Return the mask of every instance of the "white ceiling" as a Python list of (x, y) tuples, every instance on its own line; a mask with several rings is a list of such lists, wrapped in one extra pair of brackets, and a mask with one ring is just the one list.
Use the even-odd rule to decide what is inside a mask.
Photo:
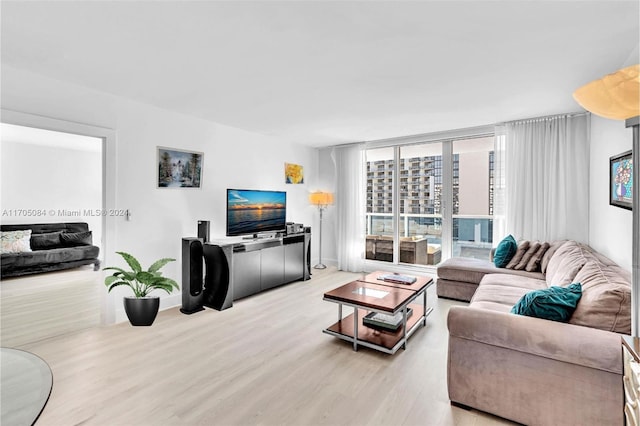
[(627, 64), (638, 63), (639, 23), (639, 1), (169, 1), (1, 1), (1, 43), (3, 64), (235, 127), (315, 146), (370, 140), (484, 125), (508, 120), (581, 110), (571, 96), (575, 88)]

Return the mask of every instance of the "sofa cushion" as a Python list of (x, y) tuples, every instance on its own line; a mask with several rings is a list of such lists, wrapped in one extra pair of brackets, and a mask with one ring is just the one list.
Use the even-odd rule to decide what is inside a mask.
[(586, 326), (603, 330), (627, 334), (631, 334), (631, 284), (627, 274), (622, 271), (620, 267), (606, 266), (596, 260), (592, 260), (585, 264), (574, 279), (582, 284), (583, 295), (574, 312), (569, 322), (573, 324)]
[(580, 244), (574, 241), (568, 241), (559, 248), (550, 260), (547, 268), (546, 279), (548, 286), (565, 286), (574, 282), (575, 277), (578, 272), (588, 260), (583, 249)]
[(512, 304), (501, 303), (490, 301), (477, 301), (472, 305), (468, 306), (475, 309), (488, 310), (492, 311), (501, 312), (507, 314), (509, 313), (512, 307)]
[(514, 306), (525, 294), (531, 291), (531, 290), (525, 288), (519, 287), (499, 285), (486, 285), (482, 282), (476, 291), (469, 305), (475, 307), (475, 302), (491, 302), (506, 305), (510, 308)]
[(0, 232), (0, 254), (14, 253), (31, 252), (30, 244), (31, 230), (17, 230), (15, 231), (4, 231)]
[(546, 282), (542, 279), (538, 279), (510, 274), (498, 273), (485, 275), (471, 300), (470, 306), (477, 308), (482, 307), (489, 309), (508, 313), (521, 297), (529, 291), (546, 288)]
[(512, 235), (507, 235), (498, 245), (495, 251), (493, 261), (496, 267), (502, 268), (506, 266), (510, 261), (516, 252), (518, 247), (517, 243)]
[(438, 278), (442, 278), (447, 280), (454, 281), (468, 282), (478, 284), (487, 273), (493, 273), (498, 269), (493, 263), (483, 260), (471, 258), (453, 257), (441, 263), (437, 268), (437, 272)]
[(515, 305), (511, 310), (511, 313), (562, 322), (567, 322), (573, 313), (582, 295), (581, 283), (574, 283), (566, 287), (553, 286), (545, 289), (536, 290), (526, 293)]
[(568, 240), (559, 240), (548, 243), (550, 244), (548, 250), (544, 254), (540, 265), (541, 267), (540, 271), (543, 273), (547, 273), (548, 264), (555, 253), (558, 249), (568, 242)]
[(437, 270), (437, 276), (446, 280), (473, 283), (478, 285), (485, 275), (490, 274), (496, 274), (515, 275), (539, 279), (544, 279), (544, 274), (537, 272), (531, 272), (512, 270), (497, 267), (490, 261), (480, 259), (457, 257), (453, 257), (439, 264)]
[(81, 246), (77, 247), (70, 247), (36, 251), (21, 253), (15, 253), (3, 254), (2, 259), (2, 270), (10, 270), (18, 268), (29, 267), (35, 266), (41, 264), (50, 264), (75, 261), (89, 259), (96, 259), (99, 253), (99, 248), (95, 246)]
[(583, 249), (596, 260), (606, 266), (609, 266), (619, 268), (623, 271), (623, 275), (627, 275), (629, 282), (631, 282), (631, 276), (630, 271), (622, 270), (617, 263), (587, 245), (582, 245)]
[(508, 287), (515, 287), (523, 289), (527, 291), (547, 288), (546, 282), (544, 279), (528, 277), (520, 275), (496, 273), (497, 274), (489, 274), (485, 275), (480, 284), (481, 286), (490, 285), (498, 285)]
[(38, 234), (32, 234), (30, 240), (31, 250), (42, 250), (54, 248), (59, 248), (63, 246), (60, 240), (60, 236), (62, 233), (62, 231), (55, 232)]

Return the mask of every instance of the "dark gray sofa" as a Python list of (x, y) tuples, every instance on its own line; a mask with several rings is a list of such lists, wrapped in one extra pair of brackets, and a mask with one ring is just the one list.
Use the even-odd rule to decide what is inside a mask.
[[(2, 278), (73, 268), (85, 265), (94, 264), (94, 270), (98, 270), (100, 265), (99, 254), (99, 247), (93, 245), (87, 223), (75, 222), (71, 223), (21, 224), (0, 224), (0, 231), (7, 231), (32, 230), (31, 247), (33, 251), (18, 253), (4, 253), (0, 255), (0, 266)], [(49, 240), (47, 244), (33, 244), (37, 241)]]

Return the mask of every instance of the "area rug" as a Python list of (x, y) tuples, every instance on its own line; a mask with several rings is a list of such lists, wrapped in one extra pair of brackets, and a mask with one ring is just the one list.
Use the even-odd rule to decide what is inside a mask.
[(17, 426), (34, 424), (48, 401), (52, 388), (53, 379), (51, 370), (45, 361), (33, 354), (25, 351), (2, 347), (0, 351), (0, 359), (1, 363), (0, 374), (1, 401), (0, 408), (0, 424)]

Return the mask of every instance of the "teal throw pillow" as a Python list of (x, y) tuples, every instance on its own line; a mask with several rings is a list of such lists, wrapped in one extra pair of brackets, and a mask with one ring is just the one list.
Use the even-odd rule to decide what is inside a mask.
[(574, 283), (566, 287), (553, 286), (546, 289), (532, 291), (524, 295), (511, 310), (511, 313), (562, 322), (568, 322), (576, 307), (578, 302), (582, 295), (582, 288), (580, 283)]
[(494, 256), (494, 263), (496, 267), (500, 268), (504, 268), (510, 261), (515, 254), (518, 248), (517, 243), (515, 239), (512, 235), (509, 235), (500, 242), (495, 251)]

